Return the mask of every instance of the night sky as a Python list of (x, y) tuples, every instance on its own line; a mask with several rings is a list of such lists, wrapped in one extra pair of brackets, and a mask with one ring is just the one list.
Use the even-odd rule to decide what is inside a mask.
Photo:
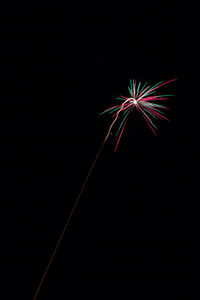
[(133, 2), (131, 6), (110, 8), (96, 5), (71, 7), (58, 5), (45, 7), (11, 7), (2, 15), (0, 32), (1, 50), (0, 126), (1, 160), (1, 198), (2, 244), (1, 269), (4, 275), (6, 292), (2, 299), (32, 299), (43, 273), (86, 175), (113, 119), (108, 116), (98, 116), (101, 111), (117, 103), (115, 98), (121, 94), (128, 96), (129, 78), (156, 83), (163, 80), (178, 79), (159, 90), (176, 95), (167, 101), (169, 121), (158, 122), (158, 136), (154, 135), (141, 116), (133, 113), (128, 122), (116, 154), (114, 150), (116, 140), (113, 133), (106, 143), (79, 203), (39, 295), (38, 299), (81, 299), (89, 296), (93, 299), (115, 299), (117, 295), (122, 299), (145, 299), (157, 296), (161, 299), (178, 299), (182, 295), (191, 296), (195, 284), (197, 225), (198, 221), (199, 123), (200, 103), (194, 92), (197, 49), (193, 35), (195, 31), (195, 21), (188, 22), (188, 9), (160, 1), (159, 6)]

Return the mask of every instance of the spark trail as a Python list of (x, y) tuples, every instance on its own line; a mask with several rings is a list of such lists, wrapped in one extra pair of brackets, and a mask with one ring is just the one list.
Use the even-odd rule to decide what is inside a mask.
[(131, 112), (135, 109), (141, 113), (152, 131), (156, 134), (155, 128), (157, 129), (156, 125), (152, 122), (152, 117), (156, 119), (164, 119), (168, 120), (161, 109), (168, 109), (167, 107), (157, 103), (157, 101), (161, 101), (166, 100), (168, 96), (173, 96), (168, 94), (166, 95), (156, 95), (154, 94), (157, 89), (162, 86), (176, 80), (177, 79), (173, 79), (166, 82), (162, 81), (158, 83), (153, 86), (151, 86), (146, 83), (142, 86), (141, 81), (137, 84), (136, 80), (130, 80), (130, 87), (128, 87), (130, 97), (127, 97), (120, 95), (120, 97), (115, 98), (124, 102), (120, 105), (116, 105), (105, 110), (99, 115), (106, 113), (113, 114), (114, 119), (110, 126), (106, 135), (100, 147), (84, 181), (80, 191), (68, 216), (67, 220), (61, 233), (47, 265), (33, 298), (33, 300), (36, 300), (47, 274), (56, 254), (61, 242), (68, 227), (71, 219), (76, 208), (90, 176), (102, 151), (105, 144), (111, 133), (111, 131), (115, 123), (122, 117), (116, 135), (118, 138), (115, 148), (115, 152), (116, 151), (120, 140), (124, 131), (128, 118)]

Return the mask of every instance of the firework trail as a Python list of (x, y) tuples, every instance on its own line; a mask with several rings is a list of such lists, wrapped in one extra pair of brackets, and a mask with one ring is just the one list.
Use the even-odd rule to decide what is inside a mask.
[(136, 83), (136, 80), (130, 80), (130, 86), (128, 88), (131, 97), (122, 96), (115, 98), (124, 102), (120, 105), (117, 105), (109, 108), (103, 111), (100, 115), (106, 113), (113, 114), (114, 119), (109, 128), (107, 134), (102, 143), (92, 164), (84, 181), (80, 191), (76, 199), (62, 231), (44, 272), (34, 296), (32, 300), (36, 300), (45, 278), (55, 256), (58, 249), (75, 210), (86, 185), (98, 158), (101, 153), (104, 146), (107, 140), (111, 133), (112, 128), (119, 118), (122, 116), (122, 119), (117, 130), (116, 135), (118, 138), (115, 148), (115, 152), (117, 148), (127, 122), (129, 116), (131, 112), (135, 109), (141, 113), (152, 131), (156, 134), (155, 129), (157, 129), (156, 125), (153, 123), (152, 118), (157, 119), (164, 119), (169, 120), (164, 116), (164, 112), (160, 109), (166, 109), (168, 108), (156, 102), (166, 100), (168, 96), (173, 96), (168, 94), (166, 95), (155, 95), (157, 89), (164, 85), (176, 80), (178, 79), (173, 79), (166, 82), (162, 81), (158, 83), (153, 86), (151, 86), (146, 83), (141, 87), (141, 82)]

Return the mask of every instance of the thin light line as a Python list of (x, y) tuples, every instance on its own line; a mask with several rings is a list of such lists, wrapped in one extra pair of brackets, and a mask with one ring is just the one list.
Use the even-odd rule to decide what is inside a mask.
[(37, 289), (33, 298), (33, 300), (36, 300), (45, 278), (50, 267), (58, 249), (71, 219), (74, 212), (87, 183), (90, 176), (98, 158), (101, 153), (104, 146), (111, 132), (111, 130), (113, 126), (117, 120), (120, 112), (122, 111), (125, 104), (128, 100), (126, 100), (122, 105), (120, 110), (118, 112), (114, 120), (110, 126), (108, 130), (107, 134), (102, 144), (99, 149), (95, 158), (93, 162), (85, 179), (81, 189), (77, 197), (69, 215), (62, 231), (56, 245), (52, 254), (47, 265), (39, 284)]

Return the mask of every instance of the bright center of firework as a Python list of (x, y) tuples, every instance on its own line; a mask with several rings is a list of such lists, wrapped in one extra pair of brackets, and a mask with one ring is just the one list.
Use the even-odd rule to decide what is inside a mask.
[(128, 100), (131, 100), (133, 104), (133, 106), (137, 105), (137, 100), (133, 98), (129, 98)]
[(136, 105), (137, 103), (137, 102), (134, 98), (133, 100), (133, 104)]

